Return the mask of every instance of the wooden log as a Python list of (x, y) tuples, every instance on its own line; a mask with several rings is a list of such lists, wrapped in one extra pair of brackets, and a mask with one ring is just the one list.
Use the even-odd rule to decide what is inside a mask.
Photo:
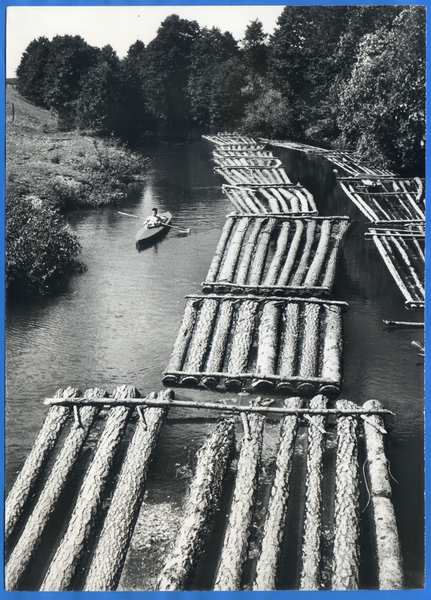
[(291, 183), (291, 181), (284, 170), (285, 169), (278, 169), (277, 172), (280, 176), (281, 182), (284, 183)]
[[(359, 577), (358, 568), (359, 560), (358, 539), (359, 517), (359, 479), (358, 456), (357, 421), (354, 417), (342, 416), (337, 421), (337, 434), (338, 442), (336, 466), (336, 478), (334, 528), (335, 533), (333, 551), (332, 590), (355, 590), (359, 588)], [(347, 409), (351, 403), (341, 400), (336, 402), (336, 408)]]
[(253, 510), (263, 438), (263, 431), (264, 417), (251, 414), (248, 418), (248, 435), (244, 432), (237, 469), (234, 492), (229, 514), (229, 520), (215, 580), (214, 591), (241, 591), (241, 579), (247, 554), (248, 541), (252, 522)]
[(79, 413), (79, 420), (74, 420), (69, 433), (62, 447), (46, 482), (28, 519), (19, 539), (12, 552), (5, 569), (5, 588), (10, 591), (17, 590), (20, 581), (26, 572), (40, 545), (42, 535), (64, 489), (68, 479), (99, 409), (95, 407), (88, 406), (77, 409)]
[[(48, 411), (44, 423), (22, 468), (9, 493), (5, 503), (5, 540), (7, 541), (15, 526), (22, 514), (25, 506), (32, 493), (47, 460), (57, 441), (63, 427), (70, 413), (69, 407), (54, 407)], [(68, 388), (65, 390), (61, 389), (57, 391), (55, 397), (74, 397), (82, 393), (76, 388)]]
[(232, 217), (228, 217), (225, 223), (218, 243), (214, 254), (210, 268), (206, 277), (207, 282), (215, 281), (216, 277), (218, 273), (228, 240), (231, 234), (232, 229), (235, 221)]
[(346, 194), (365, 216), (374, 222), (379, 220), (379, 218), (371, 209), (362, 199), (358, 194), (355, 194), (353, 187), (350, 185), (348, 186), (341, 182), (341, 186), (343, 190)]
[(252, 229), (246, 242), (243, 246), (243, 250), (236, 275), (233, 279), (237, 285), (243, 285), (246, 283), (248, 271), (249, 271), (250, 265), (258, 237), (262, 227), (264, 225), (264, 221), (260, 219), (255, 219)]
[(225, 178), (228, 182), (228, 183), (232, 185), (236, 185), (237, 181), (235, 177), (233, 177), (228, 171), (227, 173), (225, 168), (215, 168), (214, 171), (218, 174)]
[[(198, 309), (201, 302), (199, 299), (190, 299), (186, 305), (184, 315), (171, 355), (166, 371), (171, 371), (180, 370), (183, 364), (189, 343), (193, 334), (194, 326), (196, 321)], [(177, 378), (166, 375), (163, 379), (164, 385), (178, 382)]]
[(231, 188), (230, 192), (233, 197), (237, 199), (238, 204), (242, 205), (242, 210), (245, 210), (247, 214), (249, 212), (253, 213), (257, 212), (257, 208), (253, 201), (248, 197), (247, 193), (243, 193), (242, 189), (235, 190)]
[[(313, 195), (306, 188), (302, 188), (305, 195), (308, 203), (307, 208), (311, 209), (311, 211), (317, 212), (317, 208), (314, 199)], [(301, 210), (305, 211), (305, 207)]]
[[(201, 371), (210, 342), (219, 303), (213, 299), (204, 299), (198, 318), (194, 335), (189, 346), (184, 366), (184, 371)], [(198, 379), (192, 376), (182, 378), (182, 383), (192, 384), (193, 383), (197, 385)]]
[(424, 322), (419, 322), (401, 321), (387, 320), (383, 320), (383, 321), (386, 325), (397, 326), (422, 327), (421, 328), (425, 327), (424, 326)]
[[(304, 530), (302, 549), (302, 567), (300, 583), (300, 590), (321, 590), (321, 547), (322, 525), (322, 497), (323, 475), (323, 455), (326, 441), (323, 433), (326, 421), (325, 416), (313, 416), (308, 431), (306, 490)], [(310, 409), (326, 409), (327, 399), (321, 395), (313, 398), (310, 403)]]
[(265, 196), (268, 201), (271, 211), (276, 213), (282, 210), (279, 204), (277, 199), (273, 194), (269, 193), (266, 189), (262, 188), (261, 193)]
[(250, 218), (241, 218), (239, 221), (233, 234), (224, 257), (222, 265), (219, 272), (218, 279), (221, 281), (232, 281), (246, 233), (250, 224)]
[(281, 193), (280, 194), (281, 189), (280, 187), (280, 191), (276, 188), (275, 187), (272, 191), (273, 193), (277, 198), (281, 207), (282, 212), (284, 212), (289, 213), (294, 211), (293, 207), (290, 209), (285, 199)]
[[(375, 532), (377, 554), (379, 589), (384, 590), (403, 589), (404, 583), (402, 557), (394, 509), (392, 502), (392, 493), (387, 459), (385, 453), (383, 437), (379, 430), (384, 424), (382, 418), (376, 415), (368, 417), (369, 422), (365, 421), (364, 425), (367, 455), (367, 460), (369, 483), (369, 487)], [(372, 400), (364, 403), (364, 408), (378, 409), (382, 406), (378, 401)]]
[(239, 192), (245, 197), (250, 197), (250, 203), (256, 207), (259, 214), (260, 213), (267, 214), (268, 212), (264, 205), (259, 199), (257, 195), (255, 194), (253, 190), (243, 188)]
[(409, 272), (414, 282), (416, 289), (417, 299), (424, 300), (425, 294), (424, 286), (411, 263), (408, 256), (406, 252), (402, 247), (400, 243), (395, 236), (391, 236), (391, 240), (394, 245), (397, 249)]
[[(104, 497), (106, 486), (112, 475), (112, 467), (114, 459), (124, 434), (128, 419), (131, 413), (131, 408), (126, 406), (116, 406), (111, 409), (105, 426), (92, 461), (83, 481), (66, 531), (45, 576), (40, 591), (65, 591), (69, 589), (78, 566), (83, 555), (94, 524), (97, 520)], [(114, 399), (127, 398), (130, 393), (136, 396), (136, 392), (132, 389), (123, 390), (119, 388), (114, 393)], [(100, 397), (97, 393), (93, 397)]]
[(257, 373), (261, 374), (261, 378), (257, 379), (252, 382), (252, 388), (257, 389), (264, 387), (272, 387), (276, 384), (265, 376), (275, 374), (277, 368), (279, 328), (279, 324), (281, 309), (281, 303), (272, 301), (265, 304), (262, 313), (259, 327), (258, 346), (258, 352), (256, 364), (256, 369)]
[[(211, 347), (206, 364), (205, 370), (208, 372), (214, 372), (221, 371), (222, 369), (227, 347), (227, 341), (229, 336), (234, 308), (236, 303), (233, 301), (224, 300), (221, 304), (212, 340)], [(209, 387), (216, 387), (220, 378), (207, 375), (201, 379), (205, 385)]]
[(326, 258), (331, 237), (331, 222), (324, 220), (321, 225), (319, 241), (315, 253), (314, 257), (310, 265), (303, 284), (303, 287), (314, 286), (317, 282), (321, 273), (324, 262)]
[(269, 218), (262, 230), (258, 241), (249, 273), (249, 285), (255, 286), (259, 285), (262, 277), (271, 236), (276, 224), (276, 218)]
[(391, 251), (389, 246), (387, 242), (384, 238), (380, 239), (377, 235), (373, 235), (373, 240), (387, 267), (389, 271), (394, 279), (400, 290), (403, 294), (407, 302), (413, 303), (414, 302), (409, 290), (407, 288), (400, 276), (396, 268), (389, 255)]
[(322, 378), (336, 382), (338, 384), (324, 384), (320, 386), (320, 393), (338, 393), (340, 389), (342, 377), (343, 336), (342, 325), (342, 317), (341, 310), (334, 306), (329, 306), (325, 308), (325, 325), (323, 345), (321, 374)]
[[(282, 188), (280, 188), (279, 193), (280, 191), (280, 195), (284, 196), (288, 201), (290, 205), (290, 211), (285, 211), (288, 212), (292, 212), (296, 213), (301, 211), (300, 206), (297, 195), (294, 193)], [(307, 206), (306, 211), (308, 208)]]
[[(295, 188), (294, 192), (299, 199), (301, 204), (302, 210), (302, 211), (306, 211), (309, 207), (308, 205), (308, 201), (307, 197), (305, 193), (306, 189), (302, 187), (300, 188)], [(315, 209), (315, 205), (313, 201), (314, 207)]]
[(304, 229), (304, 225), (303, 221), (297, 220), (294, 221), (295, 227), (295, 233), (291, 242), (289, 248), (285, 263), (277, 281), (277, 285), (283, 286), (287, 285), (289, 280), (295, 263), (302, 237)]
[(299, 325), (299, 320), (300, 308), (299, 304), (291, 302), (287, 306), (285, 312), (285, 330), (280, 350), (280, 358), (279, 373), (284, 379), (277, 384), (277, 390), (294, 391), (294, 385), (290, 379), (295, 375), (298, 359)]
[(332, 238), (332, 246), (327, 260), (322, 283), (322, 288), (332, 289), (335, 278), (336, 268), (340, 244), (345, 232), (346, 232), (350, 225), (350, 221), (344, 220), (339, 222), (338, 226), (338, 230)]
[(316, 220), (312, 220), (307, 223), (306, 234), (306, 238), (303, 250), (300, 259), (299, 263), (293, 276), (289, 284), (293, 286), (298, 286), (302, 284), (305, 275), (308, 269), (309, 261), (310, 256), (312, 247), (313, 246), (316, 227)]
[(184, 515), (175, 542), (172, 552), (168, 558), (158, 580), (157, 591), (180, 591), (185, 589), (187, 584), (192, 576), (198, 559), (204, 548), (205, 542), (211, 523), (212, 518), (217, 508), (228, 463), (229, 456), (232, 450), (234, 441), (234, 421), (222, 420), (215, 428), (198, 453), (196, 471), (184, 503)]
[[(320, 306), (315, 304), (306, 304), (305, 307), (301, 340), (299, 352), (299, 365), (298, 372), (301, 377), (307, 378), (316, 376), (318, 368), (318, 356), (320, 337)], [(310, 380), (298, 384), (298, 390), (307, 393), (315, 391), (316, 387), (314, 383)]]
[[(348, 303), (343, 301), (323, 299), (314, 297), (311, 297), (306, 299), (299, 297), (290, 297), (283, 300), (287, 303), (286, 304), (290, 302), (311, 303), (330, 305), (334, 305), (342, 307), (349, 307)], [(186, 296), (187, 299), (190, 298), (196, 299), (211, 298), (222, 300), (226, 298), (230, 300), (237, 299), (243, 301), (245, 296), (239, 294), (235, 295), (229, 293), (228, 295), (206, 294), (201, 295), (197, 294), (191, 294)], [(259, 302), (265, 302), (271, 300), (280, 301), (280, 297), (267, 297), (263, 298), (261, 295), (251, 294), (247, 294), (247, 300), (255, 300)]]
[(241, 373), (246, 370), (255, 326), (255, 319), (259, 304), (255, 301), (248, 300), (241, 304), (237, 314), (228, 363), (228, 372), (234, 374), (234, 377), (226, 377), (224, 386), (228, 389), (241, 389), (242, 385)]
[[(160, 408), (147, 408), (144, 413), (144, 422), (141, 418), (137, 422), (133, 438), (128, 448), (117, 483), (92, 560), (85, 582), (83, 591), (115, 591), (119, 580), (135, 525), (137, 520), (143, 497), (151, 460), (161, 427), (166, 416), (166, 409)], [(170, 395), (167, 390), (163, 395)]]
[(282, 226), (277, 239), (276, 251), (275, 252), (269, 268), (266, 275), (263, 285), (267, 286), (271, 286), (276, 284), (278, 274), (279, 274), (288, 243), (291, 224), (290, 222), (283, 222)]
[[(261, 550), (256, 569), (256, 574), (253, 584), (253, 591), (272, 591), (276, 589), (276, 577), (280, 559), (285, 527), (287, 507), (289, 496), (289, 480), (292, 467), (295, 442), (298, 424), (298, 418), (289, 416), (284, 419), (276, 462), (276, 470), (266, 515), (261, 546)], [(286, 406), (298, 408), (303, 404), (300, 398), (291, 398), (285, 401)]]

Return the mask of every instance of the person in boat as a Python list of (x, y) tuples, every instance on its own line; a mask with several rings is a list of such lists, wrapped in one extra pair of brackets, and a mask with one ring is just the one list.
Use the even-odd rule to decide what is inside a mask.
[(152, 209), (152, 214), (143, 222), (143, 226), (147, 228), (151, 228), (158, 227), (162, 226), (164, 222), (164, 219), (158, 215), (158, 211), (157, 207)]

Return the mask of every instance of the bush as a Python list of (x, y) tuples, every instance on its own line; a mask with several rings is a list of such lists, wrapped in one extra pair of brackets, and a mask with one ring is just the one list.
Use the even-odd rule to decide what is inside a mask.
[(61, 216), (51, 208), (44, 205), (40, 199), (34, 196), (23, 196), (16, 192), (7, 194), (6, 205), (6, 285), (7, 292), (17, 288), (21, 290), (36, 292), (40, 294), (49, 293), (60, 281), (63, 275), (73, 266), (80, 251), (80, 245), (76, 236), (69, 232)]

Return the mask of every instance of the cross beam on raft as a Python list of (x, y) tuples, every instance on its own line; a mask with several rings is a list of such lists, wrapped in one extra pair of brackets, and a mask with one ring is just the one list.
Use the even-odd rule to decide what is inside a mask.
[[(101, 399), (93, 398), (89, 399), (83, 398), (70, 399), (52, 398), (46, 398), (44, 402), (45, 405), (74, 406), (99, 405), (108, 407), (117, 405), (134, 407), (141, 406), (191, 408), (225, 411), (236, 413), (250, 413), (282, 415), (287, 414), (334, 415), (344, 414), (353, 415), (371, 414), (394, 415), (392, 411), (382, 408), (372, 408), (368, 409), (358, 408), (350, 408), (347, 410), (341, 410), (337, 408), (307, 408), (291, 409), (282, 407), (251, 405), (241, 405), (224, 403), (188, 401), (173, 399), (167, 399), (153, 398), (149, 396), (144, 398), (105, 398)], [(275, 401), (271, 399), (269, 401)]]

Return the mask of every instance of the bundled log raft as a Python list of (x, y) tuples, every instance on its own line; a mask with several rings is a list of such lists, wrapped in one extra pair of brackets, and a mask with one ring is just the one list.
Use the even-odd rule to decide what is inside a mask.
[(420, 233), (415, 234), (388, 229), (378, 230), (371, 227), (370, 235), (388, 269), (405, 299), (406, 308), (410, 309), (423, 308), (425, 304), (425, 235)]
[[(271, 387), (282, 389), (297, 389), (307, 394), (322, 390), (335, 392), (340, 390), (341, 379), (342, 329), (341, 313), (344, 303), (320, 300), (316, 298), (305, 299), (252, 296), (222, 296), (210, 294), (205, 296), (188, 297), (183, 321), (163, 378), (164, 385), (185, 385), (203, 383), (207, 385), (217, 385), (223, 381), (226, 388), (231, 389)], [(201, 322), (206, 314), (209, 300), (217, 305), (215, 313), (211, 312), (211, 320), (205, 319), (206, 334), (203, 344), (200, 328), (195, 325)], [(192, 371), (188, 365), (199, 366)], [(258, 352), (252, 352), (253, 343)], [(195, 318), (190, 319), (191, 312)], [(188, 335), (182, 333), (187, 329)]]

